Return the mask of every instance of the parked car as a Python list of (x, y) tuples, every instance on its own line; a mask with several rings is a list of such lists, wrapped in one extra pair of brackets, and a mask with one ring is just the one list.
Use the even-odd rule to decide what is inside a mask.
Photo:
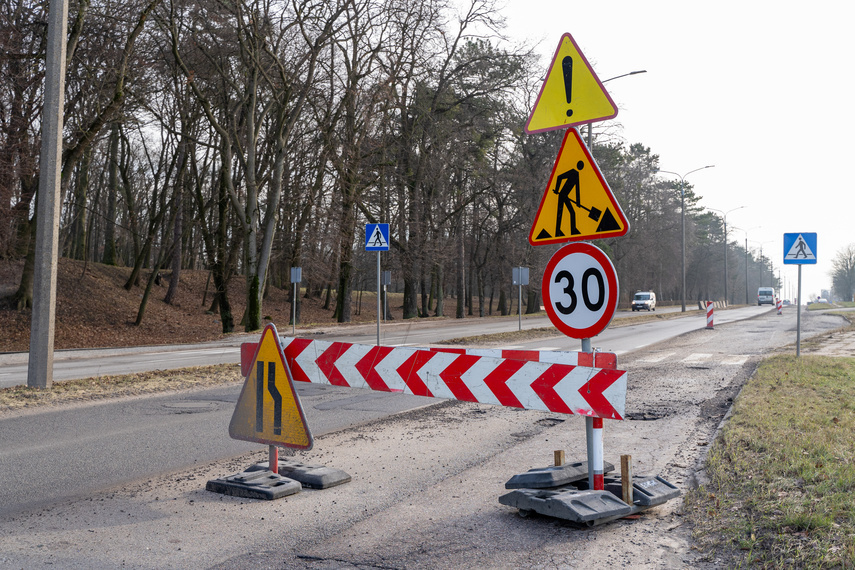
[(640, 310), (655, 311), (656, 305), (656, 294), (652, 291), (639, 291), (634, 294), (631, 308), (633, 312)]

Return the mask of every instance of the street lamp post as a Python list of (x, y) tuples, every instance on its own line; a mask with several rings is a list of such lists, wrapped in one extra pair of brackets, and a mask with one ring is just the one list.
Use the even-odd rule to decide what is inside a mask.
[[(609, 78), (600, 82), (603, 84), (613, 80), (633, 75), (642, 74), (648, 72), (645, 70), (638, 70), (627, 73)], [(592, 150), (592, 123), (588, 123), (587, 136), (587, 145), (590, 150)]]
[(734, 211), (744, 208), (746, 206), (741, 206), (732, 209), (725, 212), (712, 208), (707, 209), (718, 212), (723, 214), (724, 248), (724, 301), (726, 307), (728, 303), (728, 255), (727, 232), (727, 223), (726, 219), (728, 214)]
[(751, 228), (746, 229), (735, 227), (734, 228), (744, 232), (745, 236), (745, 256), (744, 254), (745, 262), (745, 304), (748, 305), (749, 303), (749, 266), (748, 259), (749, 261), (748, 238), (748, 231), (760, 228), (763, 226), (756, 226)]
[[(762, 282), (764, 278), (765, 263), (763, 253), (763, 245), (773, 242), (770, 240), (766, 240), (768, 241), (760, 242), (754, 241), (755, 244), (759, 244), (760, 257), (759, 261), (761, 266), (760, 273), (760, 284), (762, 287)], [(774, 281), (773, 266), (770, 258), (770, 281), (769, 285), (772, 286)]]
[(686, 271), (685, 267), (686, 263), (685, 223), (685, 190), (684, 192), (685, 179), (688, 175), (701, 170), (714, 167), (714, 165), (708, 165), (703, 167), (690, 171), (683, 175), (671, 171), (659, 170), (659, 172), (674, 175), (680, 178), (681, 214), (681, 311), (686, 312)]

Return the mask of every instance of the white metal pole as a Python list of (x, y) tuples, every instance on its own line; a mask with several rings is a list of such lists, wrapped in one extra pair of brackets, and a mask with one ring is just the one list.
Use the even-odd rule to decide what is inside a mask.
[(380, 346), (380, 332), (381, 310), (381, 252), (377, 250), (377, 346)]
[[(585, 420), (586, 436), (587, 463), (588, 469), (588, 481), (589, 489), (593, 490), (595, 484), (594, 445), (595, 447), (593, 418), (586, 416)], [(581, 341), (581, 352), (588, 353), (592, 352), (591, 338), (583, 338)], [(603, 468), (600, 465), (600, 470)]]
[(297, 285), (296, 281), (293, 285), (294, 286), (294, 290), (292, 302), (292, 336), (296, 337), (295, 328), (296, 330), (296, 316), (297, 290)]
[(800, 333), (801, 311), (802, 272), (802, 265), (799, 263), (798, 268), (797, 313), (797, 357), (800, 357)]

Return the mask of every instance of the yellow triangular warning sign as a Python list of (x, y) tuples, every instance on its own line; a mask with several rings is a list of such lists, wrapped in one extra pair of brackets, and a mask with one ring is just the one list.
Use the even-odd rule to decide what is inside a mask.
[(588, 62), (569, 33), (565, 33), (561, 39), (531, 114), (525, 127), (525, 131), (530, 134), (579, 125), (612, 118), (617, 115), (618, 109)]
[(306, 422), (305, 417), (280, 345), (275, 325), (269, 323), (263, 332), (252, 365), (247, 376), (229, 426), (229, 433), (231, 438), (299, 449), (312, 449), (313, 438)]
[(623, 236), (629, 231), (629, 225), (624, 214), (590, 153), (584, 144), (577, 129), (571, 128), (566, 133), (530, 233), (529, 240), (532, 245), (542, 245)]

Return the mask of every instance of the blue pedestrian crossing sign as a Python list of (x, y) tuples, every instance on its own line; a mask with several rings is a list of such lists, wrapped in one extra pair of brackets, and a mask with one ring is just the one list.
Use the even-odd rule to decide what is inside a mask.
[(803, 233), (785, 233), (783, 241), (784, 260), (784, 264), (817, 264), (817, 233)]
[(389, 224), (380, 223), (366, 224), (365, 237), (365, 251), (387, 251), (390, 249), (389, 228)]

